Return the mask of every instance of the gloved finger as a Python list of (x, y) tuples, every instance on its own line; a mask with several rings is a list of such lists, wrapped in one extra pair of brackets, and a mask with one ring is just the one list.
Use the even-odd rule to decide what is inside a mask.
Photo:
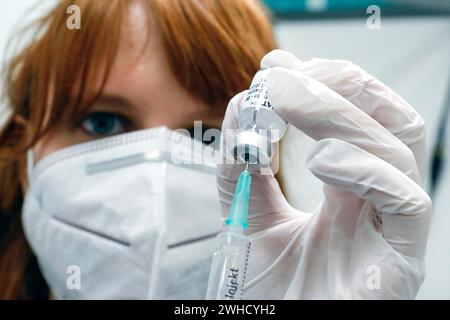
[(367, 200), (381, 213), (382, 221), (382, 233), (387, 242), (396, 250), (404, 255), (421, 259), (424, 255), (431, 209), (431, 200), (421, 187), (400, 171), (388, 163), (352, 144), (336, 139), (325, 139), (316, 143), (307, 158), (307, 166), (316, 176), (327, 184), (355, 194), (361, 199)]
[(222, 124), (222, 132), (223, 130), (232, 129), (239, 129), (239, 115), (243, 100), (246, 96), (248, 91), (248, 89), (237, 94), (232, 98), (228, 104)]
[[(217, 165), (217, 182), (222, 211), (222, 215), (225, 217), (229, 214), (237, 180), (244, 167), (243, 165), (236, 162), (233, 157), (231, 150), (235, 134), (239, 128), (239, 112), (247, 92), (246, 90), (237, 95), (230, 101), (226, 111), (222, 126), (221, 141), (221, 160)], [(248, 169), (252, 174), (252, 185), (250, 194), (249, 213), (249, 231), (255, 231), (273, 225), (284, 219), (283, 214), (293, 211), (292, 207), (288, 204), (273, 173), (262, 175), (259, 174), (259, 169), (251, 167)], [(263, 216), (267, 216), (262, 219)]]
[(232, 194), (234, 191), (235, 185), (240, 173), (244, 170), (244, 165), (236, 161), (233, 156), (232, 151), (234, 143), (234, 138), (239, 129), (239, 114), (241, 105), (248, 91), (244, 91), (239, 93), (232, 98), (229, 103), (226, 110), (221, 129), (220, 148), (219, 160), (217, 164), (218, 176), (221, 179), (219, 187), (223, 189), (224, 193), (227, 193), (228, 203), (223, 205), (230, 205), (231, 203)]
[(320, 82), (304, 75), (298, 71), (279, 67), (274, 67), (269, 70), (267, 83), (268, 89), (268, 97), (277, 112), (287, 121), (314, 139), (319, 140), (327, 138), (336, 138), (356, 145), (393, 165), (415, 181), (419, 181), (419, 174), (414, 156), (410, 149), (381, 125), (346, 99)]
[(262, 59), (261, 66), (265, 68), (278, 66), (297, 70), (305, 75), (321, 82), (334, 91), (338, 93), (373, 118), (406, 145), (410, 148), (414, 155), (421, 177), (425, 176), (426, 166), (425, 125), (421, 115), (402, 98), (387, 86), (355, 64), (344, 60), (313, 59), (303, 62), (290, 53), (280, 50), (273, 50)]
[[(234, 139), (236, 135), (240, 130), (239, 123), (239, 114), (248, 90), (239, 93), (232, 98), (228, 104), (222, 124), (221, 131), (221, 159), (220, 164), (224, 165), (219, 169), (226, 170), (228, 175), (231, 180), (236, 180), (244, 168), (243, 164), (237, 162), (234, 158), (232, 153), (232, 149), (234, 145)], [(258, 169), (250, 165), (249, 170), (251, 173), (255, 173)]]
[(297, 58), (294, 54), (280, 49), (275, 49), (265, 55), (262, 59), (260, 65), (261, 69), (269, 68), (278, 66), (279, 67), (283, 67), (289, 69), (300, 69), (303, 62)]

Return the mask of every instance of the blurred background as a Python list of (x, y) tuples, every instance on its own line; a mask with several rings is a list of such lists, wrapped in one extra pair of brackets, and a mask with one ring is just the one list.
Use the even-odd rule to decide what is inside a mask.
[[(306, 60), (314, 57), (350, 60), (378, 78), (408, 101), (424, 118), (427, 129), (428, 155), (430, 165), (426, 185), (428, 192), (432, 194), (434, 207), (426, 260), (427, 266), (427, 276), (417, 299), (450, 299), (450, 146), (448, 141), (450, 137), (450, 0), (389, 0), (384, 1), (370, 0), (263, 0), (273, 13), (274, 29), (280, 48), (293, 52), (299, 59)], [(312, 141), (297, 130), (290, 128), (286, 137), (281, 161), (291, 169), (288, 173), (298, 175), (300, 184), (286, 185), (286, 191), (289, 201), (300, 210), (311, 211), (321, 199), (321, 184), (302, 165)], [(55, 0), (19, 0), (2, 2), (0, 13), (0, 55), (2, 64), (8, 56), (6, 52), (7, 41), (21, 26), (51, 5)], [(7, 112), (0, 107), (0, 126)]]

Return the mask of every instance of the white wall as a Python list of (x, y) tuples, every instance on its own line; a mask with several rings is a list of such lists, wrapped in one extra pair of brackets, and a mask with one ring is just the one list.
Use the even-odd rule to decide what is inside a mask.
[[(2, 1), (0, 12), (0, 73), (2, 70), (5, 60), (7, 60), (6, 49), (8, 49), (8, 55), (11, 49), (15, 47), (13, 42), (12, 45), (8, 47), (11, 37), (18, 33), (19, 28), (24, 26), (45, 11), (54, 4), (56, 0), (19, 0), (15, 1)], [(0, 127), (9, 115), (4, 106), (0, 104)], [(2, 88), (0, 86), (0, 93)]]
[(15, 1), (2, 1), (0, 13), (0, 55), (2, 63), (4, 59), (4, 55), (7, 44), (11, 37), (17, 34), (18, 30), (32, 20), (48, 10), (57, 0), (19, 0)]
[[(427, 128), (428, 155), (430, 155), (437, 129), (438, 121), (447, 91), (450, 71), (450, 18), (382, 18), (381, 30), (370, 30), (366, 28), (365, 17), (360, 19), (293, 22), (283, 22), (276, 25), (276, 33), (280, 47), (296, 54), (300, 59), (305, 60), (315, 57), (351, 60), (378, 78), (405, 98), (424, 118)], [(450, 202), (448, 198), (450, 194), (450, 144), (447, 142), (447, 165), (442, 178), (442, 184), (434, 202), (434, 209), (427, 254), (427, 278), (417, 298), (424, 299), (450, 299)], [(284, 143), (286, 149), (281, 160), (291, 168), (288, 173), (293, 179), (283, 179), (287, 182), (286, 189), (289, 200), (295, 207), (307, 211), (312, 210), (321, 198), (317, 196), (321, 191), (321, 185), (306, 168), (298, 165), (305, 163), (306, 151), (312, 142), (302, 134), (294, 130), (290, 130), (285, 140), (289, 139), (289, 144)]]
[(2, 2), (1, 6), (0, 15), (0, 51), (2, 54), (2, 59), (6, 44), (9, 39), (10, 35), (13, 34), (17, 27), (22, 21), (24, 16), (30, 12), (30, 7), (36, 3), (36, 0), (22, 0), (18, 1), (6, 1)]

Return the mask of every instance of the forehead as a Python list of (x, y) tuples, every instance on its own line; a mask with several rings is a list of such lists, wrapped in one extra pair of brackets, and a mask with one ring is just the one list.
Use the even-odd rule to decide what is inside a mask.
[(121, 33), (119, 42), (119, 46), (115, 62), (115, 66), (121, 67), (133, 65), (140, 60), (147, 60), (150, 58), (164, 60), (162, 44), (157, 30), (157, 26), (152, 17), (149, 8), (141, 1), (135, 1), (130, 2), (127, 13), (122, 22)]
[(149, 8), (141, 1), (133, 1), (130, 5), (127, 17), (123, 22), (117, 55), (104, 88), (103, 94), (123, 97), (136, 107), (133, 111), (139, 113), (139, 117), (152, 119), (164, 123), (173, 119), (194, 114), (207, 107), (187, 92), (177, 81), (170, 68), (156, 24), (152, 18)]

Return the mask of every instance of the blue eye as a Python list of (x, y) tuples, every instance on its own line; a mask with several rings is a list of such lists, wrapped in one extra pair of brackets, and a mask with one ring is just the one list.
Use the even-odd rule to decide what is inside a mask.
[(124, 117), (117, 114), (104, 112), (95, 112), (97, 113), (92, 113), (85, 117), (81, 122), (81, 126), (83, 130), (87, 133), (91, 135), (101, 136), (105, 135), (113, 135), (122, 133), (126, 131), (125, 126), (126, 119)]

